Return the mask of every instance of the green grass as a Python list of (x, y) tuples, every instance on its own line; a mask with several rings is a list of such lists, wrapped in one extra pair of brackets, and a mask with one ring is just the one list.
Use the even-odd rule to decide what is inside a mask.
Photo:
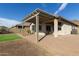
[(0, 42), (4, 41), (8, 41), (20, 39), (22, 38), (16, 34), (0, 34)]

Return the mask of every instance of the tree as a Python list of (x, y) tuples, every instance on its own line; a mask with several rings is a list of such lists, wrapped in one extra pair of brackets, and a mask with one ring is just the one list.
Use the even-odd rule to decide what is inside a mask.
[(8, 33), (9, 31), (9, 29), (8, 28), (4, 26), (0, 26), (0, 33)]

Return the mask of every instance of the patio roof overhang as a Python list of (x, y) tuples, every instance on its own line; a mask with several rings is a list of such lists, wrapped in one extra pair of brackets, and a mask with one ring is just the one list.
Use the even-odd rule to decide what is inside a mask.
[(39, 21), (40, 23), (45, 22), (54, 21), (52, 20), (56, 17), (52, 15), (47, 13), (48, 12), (45, 12), (41, 10), (35, 10), (35, 11), (26, 17), (24, 19), (25, 22), (34, 22), (35, 24), (36, 16), (39, 15), (39, 19), (41, 19)]
[(30, 22), (35, 23), (36, 21), (36, 16), (39, 15), (39, 20), (40, 18), (39, 22), (42, 23), (42, 22), (49, 23), (54, 21), (54, 19), (58, 19), (58, 21), (62, 22), (66, 22), (75, 26), (79, 26), (78, 25), (64, 18), (63, 17), (51, 14), (48, 13), (42, 10), (38, 9), (35, 10), (35, 11), (30, 14), (26, 17), (24, 18), (24, 22)]

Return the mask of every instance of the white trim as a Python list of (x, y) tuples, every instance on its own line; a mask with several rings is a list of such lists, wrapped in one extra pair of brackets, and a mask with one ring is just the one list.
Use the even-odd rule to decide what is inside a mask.
[(37, 16), (39, 13), (35, 14), (36, 15), (29, 17), (31, 18), (29, 18), (24, 21), (27, 21)]

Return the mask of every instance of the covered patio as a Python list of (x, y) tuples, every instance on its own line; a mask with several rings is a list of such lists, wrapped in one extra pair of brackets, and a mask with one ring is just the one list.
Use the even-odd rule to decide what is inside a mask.
[(40, 40), (39, 37), (40, 33), (43, 34), (44, 37), (46, 34), (50, 34), (51, 32), (52, 36), (53, 34), (55, 38), (56, 37), (58, 36), (58, 31), (61, 30), (61, 27), (63, 23), (67, 23), (67, 22), (73, 25), (75, 25), (71, 22), (70, 22), (59, 16), (53, 15), (43, 11), (39, 9), (36, 10), (30, 14), (28, 16), (24, 18), (25, 22), (31, 22), (32, 24), (30, 27), (31, 32), (32, 31), (35, 31), (36, 39), (39, 40)]

